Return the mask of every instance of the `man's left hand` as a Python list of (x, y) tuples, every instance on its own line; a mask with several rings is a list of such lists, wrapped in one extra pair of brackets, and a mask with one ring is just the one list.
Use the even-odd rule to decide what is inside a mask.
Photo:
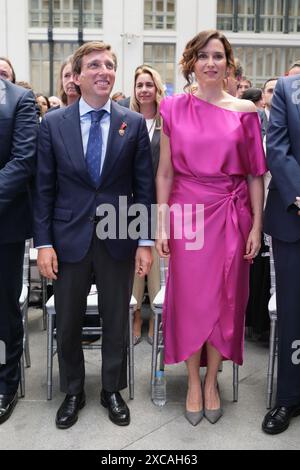
[(148, 274), (151, 268), (152, 262), (152, 258), (151, 247), (145, 246), (141, 246), (137, 248), (135, 259), (135, 270), (136, 274), (140, 277), (143, 277)]

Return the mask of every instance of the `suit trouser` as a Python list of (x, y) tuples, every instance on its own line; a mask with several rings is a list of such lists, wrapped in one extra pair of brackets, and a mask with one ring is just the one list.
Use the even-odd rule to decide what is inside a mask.
[(61, 391), (68, 394), (78, 394), (83, 390), (85, 374), (84, 359), (81, 341), (81, 334), (84, 316), (86, 311), (87, 297), (91, 283), (92, 273), (95, 277), (98, 293), (98, 305), (102, 320), (102, 386), (106, 391), (114, 392), (127, 387), (127, 350), (128, 328), (129, 306), (132, 288), (134, 265), (134, 259), (122, 261), (113, 259), (108, 252), (103, 241), (99, 240), (94, 233), (91, 245), (85, 258), (77, 263), (59, 263), (58, 279), (54, 284), (55, 304), (57, 324), (57, 348), (59, 364)]
[[(160, 289), (160, 261), (159, 256), (155, 248), (151, 246), (151, 251), (153, 259), (153, 263), (150, 271), (147, 277), (147, 284), (150, 303), (152, 311), (154, 310), (153, 301)], [(141, 309), (145, 288), (145, 277), (140, 277), (136, 274), (134, 278), (133, 291), (133, 295), (137, 301), (137, 305), (136, 309)]]
[[(22, 288), (23, 263), (24, 257), (24, 242), (17, 242), (19, 243), (0, 244), (0, 339), (1, 343), (0, 368), (0, 394), (15, 394), (18, 388), (20, 375), (19, 367), (19, 363), (23, 350), (23, 329), (22, 318), (19, 305), (19, 299)], [(5, 358), (1, 357), (5, 351)]]
[(284, 406), (292, 406), (300, 403), (300, 296), (299, 292), (300, 280), (300, 241), (293, 243), (288, 243), (272, 238), (272, 243), (274, 256), (276, 279), (276, 292), (278, 324), (278, 366), (277, 389), (277, 405)]

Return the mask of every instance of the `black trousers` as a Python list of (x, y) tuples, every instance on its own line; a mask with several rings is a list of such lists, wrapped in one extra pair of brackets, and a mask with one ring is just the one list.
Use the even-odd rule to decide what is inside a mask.
[(20, 376), (19, 363), (23, 350), (23, 330), (22, 319), (19, 304), (19, 299), (22, 288), (22, 279), (23, 269), (24, 249), (25, 245), (23, 241), (22, 243), (0, 244), (0, 330), (1, 352), (5, 352), (5, 358), (0, 356), (0, 394), (15, 394), (18, 388)]
[(300, 241), (293, 243), (284, 242), (273, 238), (272, 240), (274, 256), (276, 279), (277, 310), (278, 320), (278, 367), (277, 390), (277, 404), (283, 406), (291, 406), (300, 404)]
[(107, 251), (104, 243), (94, 235), (90, 248), (84, 259), (78, 263), (59, 263), (58, 279), (54, 284), (55, 305), (57, 321), (57, 346), (59, 365), (61, 391), (67, 394), (78, 394), (83, 390), (85, 374), (84, 359), (81, 341), (81, 331), (86, 310), (87, 296), (90, 288), (92, 275), (94, 274), (98, 291), (98, 305), (102, 320), (103, 331), (102, 344), (102, 386), (106, 391), (114, 392), (127, 387), (127, 349), (129, 306), (132, 289), (134, 266), (134, 259), (122, 261), (113, 259)]

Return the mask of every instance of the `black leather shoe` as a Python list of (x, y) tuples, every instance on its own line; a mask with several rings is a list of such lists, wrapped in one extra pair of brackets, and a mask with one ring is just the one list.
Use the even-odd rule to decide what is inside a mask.
[(130, 424), (130, 413), (129, 409), (124, 401), (121, 396), (119, 392), (108, 392), (102, 389), (101, 394), (101, 404), (106, 408), (108, 408), (109, 414), (109, 419), (115, 424), (121, 426), (125, 426)]
[(60, 429), (66, 429), (70, 427), (76, 423), (78, 419), (78, 414), (80, 409), (82, 409), (85, 405), (85, 393), (83, 392), (76, 395), (66, 395), (66, 396), (57, 413), (56, 418), (56, 426)]
[(262, 426), (263, 431), (268, 434), (278, 434), (286, 430), (290, 423), (291, 418), (300, 415), (300, 404), (299, 405), (287, 407), (283, 406), (277, 406), (268, 412), (263, 421)]
[(10, 395), (0, 394), (0, 424), (4, 423), (7, 419), (8, 420), (12, 413), (17, 402), (18, 398), (17, 393), (16, 394)]

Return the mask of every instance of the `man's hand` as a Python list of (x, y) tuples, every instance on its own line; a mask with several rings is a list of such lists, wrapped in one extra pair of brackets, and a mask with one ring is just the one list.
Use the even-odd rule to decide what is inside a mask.
[[(300, 209), (300, 201), (300, 197), (296, 197), (296, 201), (295, 205)], [(298, 216), (300, 216), (300, 210), (298, 211)]]
[(137, 248), (135, 259), (135, 270), (136, 274), (140, 277), (143, 277), (148, 274), (151, 268), (152, 262), (152, 258), (151, 247), (145, 246), (141, 246)]
[(56, 280), (58, 271), (58, 262), (56, 253), (53, 248), (39, 248), (38, 251), (37, 265), (41, 275), (49, 279)]

